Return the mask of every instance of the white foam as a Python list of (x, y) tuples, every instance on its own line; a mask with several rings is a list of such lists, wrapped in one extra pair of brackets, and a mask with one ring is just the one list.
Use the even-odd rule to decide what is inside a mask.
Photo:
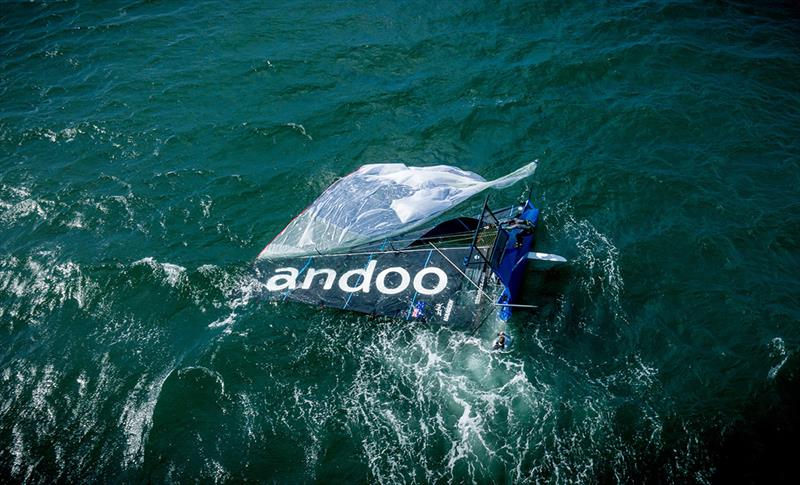
[(48, 217), (48, 213), (39, 201), (32, 199), (24, 199), (24, 200), (11, 204), (5, 203), (0, 208), (5, 209), (3, 212), (0, 212), (0, 222), (10, 225), (28, 216), (34, 215), (42, 219), (46, 219)]
[(153, 380), (149, 380), (148, 374), (142, 376), (126, 400), (119, 422), (123, 429), (126, 445), (123, 455), (123, 466), (129, 468), (138, 466), (142, 463), (144, 456), (144, 446), (152, 426), (153, 413), (164, 382), (172, 372), (171, 369)]
[(23, 434), (18, 423), (12, 427), (12, 445), (10, 451), (13, 458), (11, 472), (12, 476), (20, 476), (24, 459), (26, 455), (24, 439)]
[(769, 344), (770, 348), (770, 354), (772, 358), (778, 361), (776, 364), (771, 367), (768, 373), (768, 379), (773, 380), (782, 367), (789, 358), (789, 354), (786, 349), (783, 339), (779, 337), (774, 337)]
[(303, 125), (291, 122), (286, 124), (286, 126), (287, 126), (298, 132), (308, 139), (312, 141), (313, 141), (313, 138), (307, 133), (305, 128)]
[(235, 321), (237, 314), (236, 312), (231, 312), (230, 314), (213, 322), (208, 324), (208, 328), (217, 328), (232, 325)]
[(258, 413), (252, 403), (249, 395), (241, 391), (238, 395), (240, 406), (242, 410), (242, 415), (244, 418), (244, 429), (248, 438), (248, 444), (256, 439), (257, 435), (255, 425)]
[(230, 327), (235, 323), (238, 313), (238, 309), (245, 306), (250, 302), (252, 298), (260, 294), (264, 286), (264, 283), (251, 275), (247, 274), (236, 278), (230, 278), (225, 281), (225, 285), (222, 289), (226, 294), (227, 300), (225, 304), (230, 310), (229, 314), (214, 321), (208, 325), (209, 328)]
[[(524, 365), (509, 354), (501, 355), (484, 348), (482, 341), (457, 331), (418, 329), (412, 334), (387, 328), (367, 345), (358, 345), (352, 350), (360, 365), (352, 387), (345, 398), (349, 425), (367, 431), (362, 448), (376, 482), (462, 480), (465, 473), (478, 481), (491, 475), (488, 464), (497, 460), (515, 462), (506, 449), (516, 433), (528, 433), (526, 429), (510, 428), (511, 436), (500, 436), (493, 430), (501, 416), (512, 416), (516, 413), (525, 420), (539, 411), (547, 387), (528, 381), (524, 371)], [(445, 454), (437, 457), (432, 445), (445, 440), (451, 444)], [(412, 393), (399, 390), (408, 387)], [(360, 342), (358, 335), (352, 339)]]
[(215, 265), (211, 264), (204, 264), (197, 268), (200, 273), (206, 274), (210, 273), (219, 268)]
[(151, 257), (146, 257), (131, 263), (134, 265), (143, 265), (151, 267), (158, 272), (162, 272), (164, 276), (164, 281), (172, 287), (176, 287), (184, 281), (186, 268), (181, 266), (170, 263), (160, 263)]
[(85, 228), (84, 221), (84, 216), (81, 212), (76, 212), (71, 220), (66, 223), (67, 227), (77, 229), (81, 229)]
[(3, 307), (2, 313), (17, 317), (22, 311), (30, 324), (37, 324), (42, 318), (71, 300), (75, 301), (79, 308), (84, 308), (88, 301), (98, 288), (97, 284), (83, 274), (80, 265), (71, 261), (59, 262), (58, 251), (41, 251), (27, 257), (24, 262), (12, 257), (0, 261), (0, 295), (6, 293), (15, 297), (8, 306)]
[(624, 283), (619, 266), (620, 253), (610, 237), (602, 233), (586, 219), (577, 220), (568, 204), (560, 204), (549, 211), (548, 227), (551, 229), (554, 239), (561, 241), (574, 241), (578, 253), (577, 257), (571, 258), (572, 264), (583, 268), (580, 274), (586, 275), (581, 285), (589, 296), (600, 294), (609, 302), (611, 312), (624, 323), (628, 323), (628, 316), (621, 303), (621, 296), (624, 289)]
[(209, 197), (205, 198), (200, 201), (200, 205), (203, 213), (203, 217), (206, 218), (210, 217), (210, 214), (211, 208), (213, 204), (213, 200)]
[(78, 396), (81, 398), (85, 397), (86, 390), (86, 386), (88, 382), (88, 379), (84, 371), (82, 371), (76, 380), (79, 386), (78, 391)]

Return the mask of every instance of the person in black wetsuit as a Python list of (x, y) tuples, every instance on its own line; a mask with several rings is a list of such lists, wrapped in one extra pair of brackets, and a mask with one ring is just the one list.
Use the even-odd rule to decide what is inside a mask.
[(504, 223), (504, 229), (510, 232), (516, 229), (520, 229), (515, 234), (515, 242), (514, 247), (516, 248), (521, 247), (522, 243), (523, 237), (532, 233), (533, 231), (533, 226), (530, 221), (516, 217), (515, 217)]
[(499, 350), (504, 348), (505, 346), (506, 336), (504, 332), (505, 331), (500, 331), (497, 339), (494, 344), (493, 349), (494, 350)]

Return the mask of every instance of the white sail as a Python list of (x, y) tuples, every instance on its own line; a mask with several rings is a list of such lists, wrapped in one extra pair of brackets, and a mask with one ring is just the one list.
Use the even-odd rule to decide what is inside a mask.
[(451, 166), (411, 167), (398, 163), (365, 165), (332, 185), (313, 203), (297, 217), (260, 253), (259, 258), (274, 259), (337, 252), (359, 245), (373, 242), (401, 234), (430, 220), (470, 197), (488, 188), (504, 188), (532, 174), (537, 166), (535, 161), (509, 174), (492, 181), (487, 181), (480, 175)]

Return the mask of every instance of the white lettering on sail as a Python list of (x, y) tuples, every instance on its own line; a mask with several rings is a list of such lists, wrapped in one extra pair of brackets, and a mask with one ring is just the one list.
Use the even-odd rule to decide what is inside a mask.
[(447, 322), (450, 318), (454, 304), (454, 301), (451, 299), (449, 299), (446, 306), (443, 318), (443, 321)]
[(336, 276), (336, 272), (331, 269), (320, 269), (310, 268), (308, 271), (306, 276), (301, 287), (303, 289), (310, 289), (314, 278), (318, 274), (322, 274), (326, 275), (323, 287), (326, 290), (330, 290), (333, 286)]
[(285, 272), (289, 274), (277, 274), (271, 277), (267, 282), (267, 291), (279, 291), (287, 289), (295, 289), (296, 285), (296, 281), (299, 271), (295, 268), (287, 267), (285, 268), (280, 268), (276, 269), (276, 273)]
[[(381, 294), (392, 295), (400, 293), (406, 290), (411, 280), (409, 273), (404, 268), (398, 267), (390, 267), (380, 272), (377, 277), (376, 282), (376, 288)], [(400, 275), (401, 281), (397, 287), (393, 288), (388, 288), (385, 281), (387, 276), (391, 273), (396, 273)]]
[[(361, 269), (351, 270), (344, 273), (339, 280), (339, 288), (345, 292), (351, 293), (360, 291), (364, 293), (369, 293), (370, 289), (370, 283), (377, 261), (370, 261), (365, 269)], [(356, 286), (351, 286), (348, 281), (351, 278), (357, 275), (362, 276), (357, 281)]]
[[(414, 289), (419, 293), (423, 295), (434, 295), (439, 293), (447, 286), (448, 280), (446, 273), (441, 269), (434, 267), (427, 267), (418, 272), (414, 278), (413, 283)], [(429, 274), (436, 275), (438, 279), (437, 285), (432, 288), (427, 288), (422, 285), (423, 278)]]
[(483, 290), (486, 278), (486, 272), (482, 272), (481, 275), (479, 282), (478, 291), (475, 298), (474, 303), (476, 304), (480, 304), (484, 291)]
[[(446, 289), (448, 282), (448, 277), (445, 271), (437, 267), (430, 266), (422, 269), (414, 275), (413, 280), (407, 269), (397, 266), (384, 269), (378, 273), (374, 280), (375, 289), (380, 293), (386, 295), (396, 295), (408, 290), (410, 286), (421, 295), (437, 295)], [(322, 287), (323, 290), (331, 290), (337, 281), (337, 271), (329, 268), (308, 268), (302, 281), (298, 286), (300, 272), (297, 268), (289, 267), (277, 268), (274, 274), (267, 280), (266, 289), (271, 292), (297, 289), (308, 290)], [(348, 293), (354, 293), (358, 292), (369, 293), (372, 287), (374, 273), (377, 265), (377, 261), (370, 261), (364, 268), (349, 270), (341, 275), (338, 279), (338, 289)], [(321, 275), (324, 279), (316, 278)]]

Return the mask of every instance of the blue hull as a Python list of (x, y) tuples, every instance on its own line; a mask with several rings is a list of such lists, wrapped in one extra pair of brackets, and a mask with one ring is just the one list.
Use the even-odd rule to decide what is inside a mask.
[[(520, 292), (523, 276), (526, 270), (528, 255), (532, 248), (535, 236), (535, 229), (540, 211), (528, 200), (523, 207), (522, 213), (515, 216), (517, 220), (527, 221), (530, 225), (526, 227), (519, 227), (508, 230), (509, 236), (505, 246), (503, 255), (495, 272), (505, 287), (497, 302), (502, 305), (517, 303)], [(512, 316), (512, 306), (501, 306), (498, 315), (501, 320), (506, 321)], [(518, 207), (511, 210), (518, 211)], [(510, 216), (514, 216), (513, 212)]]

